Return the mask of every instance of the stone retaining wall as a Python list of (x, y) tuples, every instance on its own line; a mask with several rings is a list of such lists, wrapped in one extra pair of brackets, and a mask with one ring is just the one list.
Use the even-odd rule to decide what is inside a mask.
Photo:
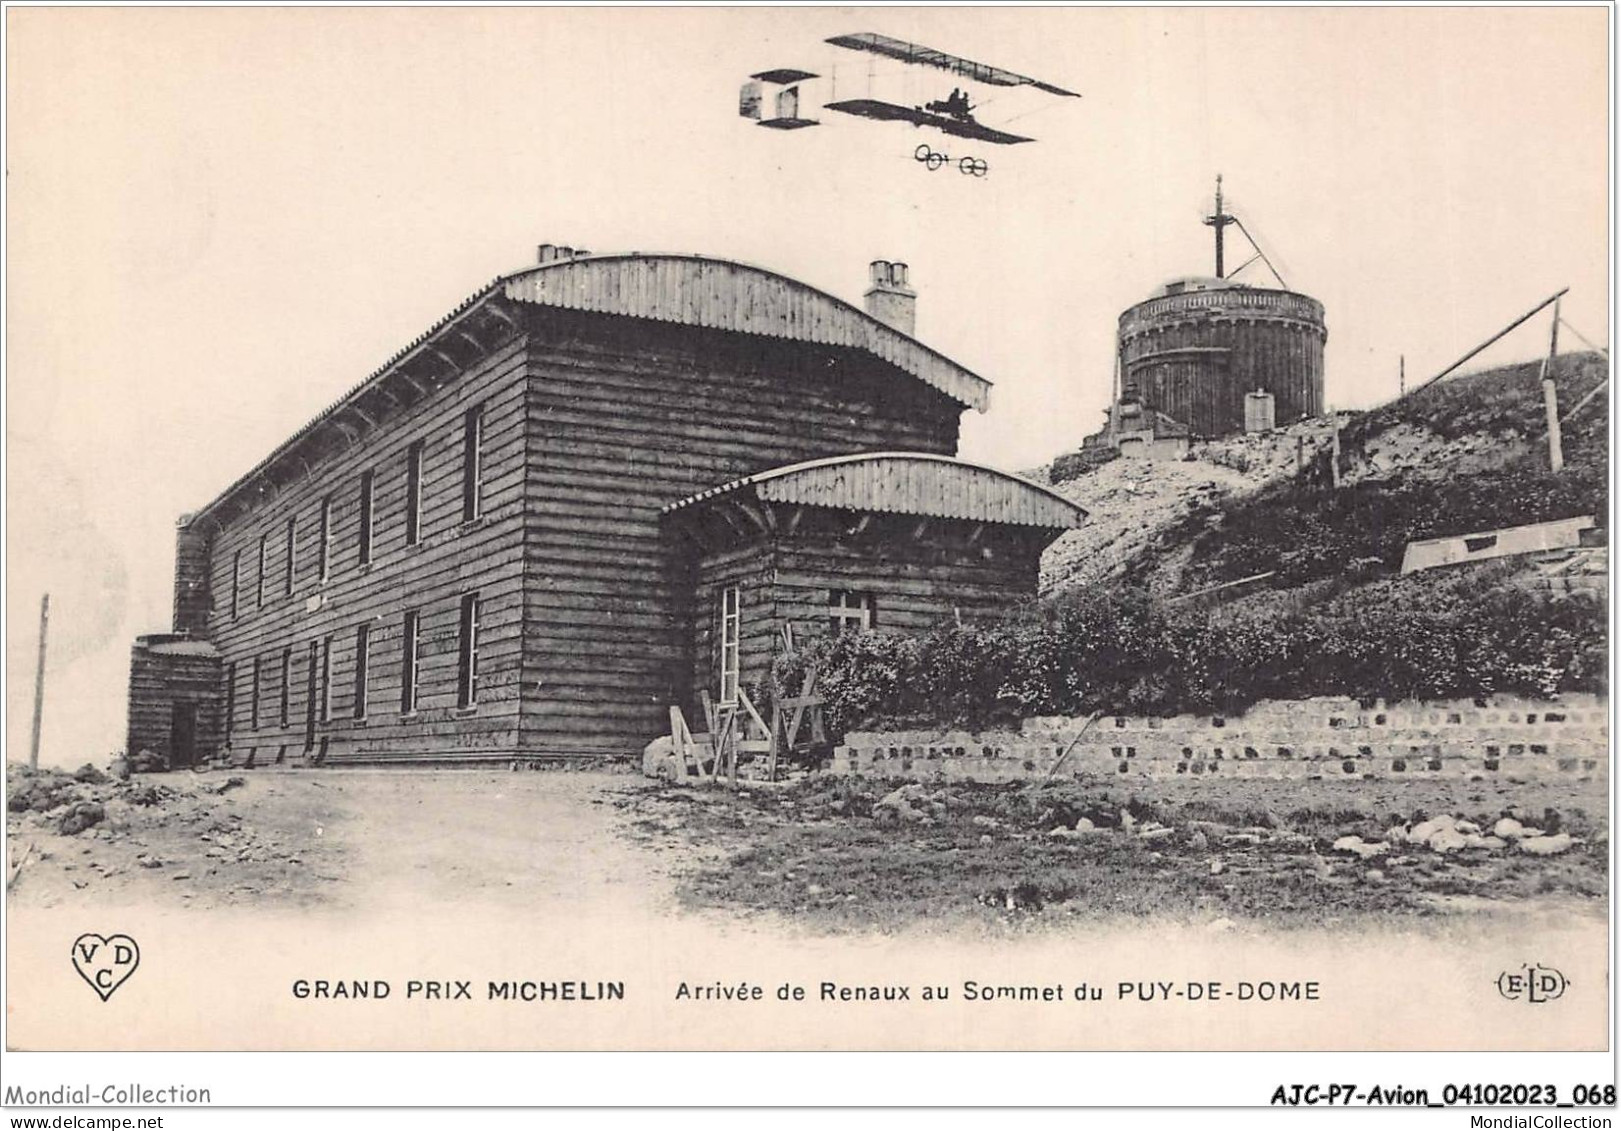
[(1322, 699), (1262, 702), (1239, 716), (1115, 717), (1026, 719), (1020, 730), (974, 734), (958, 731), (850, 732), (833, 757), (832, 772), (885, 778), (990, 781), (1046, 779), (1060, 761), (1057, 777), (1108, 776), (1158, 779), (1191, 776), (1305, 779), (1502, 777), (1512, 781), (1602, 777), (1608, 773), (1608, 701), (1597, 696), (1569, 696), (1553, 702), (1504, 698), (1365, 706), (1354, 700)]

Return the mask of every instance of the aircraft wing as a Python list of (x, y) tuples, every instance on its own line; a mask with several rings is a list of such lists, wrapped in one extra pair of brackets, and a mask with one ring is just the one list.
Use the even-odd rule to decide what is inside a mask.
[(1027, 85), (1054, 95), (1080, 98), (1078, 93), (1014, 72), (969, 60), (924, 46), (869, 32), (835, 36), (825, 40), (831, 44), (853, 50), (867, 52), (900, 60), (907, 63), (930, 66), (951, 72), (973, 80), (993, 85), (1010, 87)]
[(932, 127), (950, 135), (996, 144), (1014, 144), (1033, 141), (1034, 139), (990, 128), (978, 123), (873, 99), (853, 99), (826, 104), (824, 108), (879, 121), (906, 121), (915, 125)]

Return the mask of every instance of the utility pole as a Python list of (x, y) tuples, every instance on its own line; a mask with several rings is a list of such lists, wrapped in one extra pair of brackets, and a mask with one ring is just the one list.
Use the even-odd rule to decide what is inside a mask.
[(1404, 397), (1406, 392), (1405, 373), (1405, 356), (1400, 354), (1399, 369), (1399, 397)]
[(1225, 212), (1223, 205), (1222, 176), (1218, 173), (1216, 180), (1215, 212), (1204, 219), (1203, 224), (1213, 227), (1215, 235), (1215, 277), (1224, 279), (1224, 228), (1235, 221), (1235, 217)]
[[(1437, 381), (1455, 371), (1465, 363), (1521, 325), (1528, 321), (1547, 306), (1556, 305), (1562, 297), (1570, 288), (1566, 287), (1554, 295), (1547, 298), (1484, 341), (1473, 348), (1440, 372), (1426, 379), (1415, 386), (1415, 392)], [(1555, 323), (1555, 334), (1557, 334), (1557, 317)]]
[(1542, 367), (1542, 387), (1547, 423), (1550, 470), (1555, 473), (1561, 472), (1564, 464), (1561, 427), (1559, 418), (1554, 373), (1558, 342), (1558, 334), (1560, 319), (1560, 300), (1556, 297), (1553, 304), (1554, 308), (1549, 350)]
[(37, 770), (38, 764), (42, 719), (43, 695), (49, 611), (49, 595), (47, 591), (42, 597), (40, 619), (38, 654), (30, 752), (30, 768)]

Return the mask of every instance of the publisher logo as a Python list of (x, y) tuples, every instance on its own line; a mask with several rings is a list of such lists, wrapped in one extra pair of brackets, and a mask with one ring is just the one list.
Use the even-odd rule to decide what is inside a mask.
[(133, 973), (139, 964), (139, 947), (131, 937), (120, 933), (107, 937), (87, 932), (74, 941), (72, 948), (72, 962), (78, 973), (105, 1002)]
[(1497, 978), (1497, 985), (1500, 995), (1507, 1000), (1540, 1004), (1556, 1000), (1561, 997), (1570, 983), (1562, 973), (1556, 969), (1537, 964), (1525, 964), (1516, 970), (1506, 970)]

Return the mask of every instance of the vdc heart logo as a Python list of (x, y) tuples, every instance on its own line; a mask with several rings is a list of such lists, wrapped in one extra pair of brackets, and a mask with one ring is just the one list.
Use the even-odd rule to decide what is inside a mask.
[(139, 948), (134, 939), (121, 933), (106, 937), (88, 932), (75, 940), (72, 950), (72, 961), (77, 972), (105, 1002), (121, 984), (133, 974), (139, 963)]

